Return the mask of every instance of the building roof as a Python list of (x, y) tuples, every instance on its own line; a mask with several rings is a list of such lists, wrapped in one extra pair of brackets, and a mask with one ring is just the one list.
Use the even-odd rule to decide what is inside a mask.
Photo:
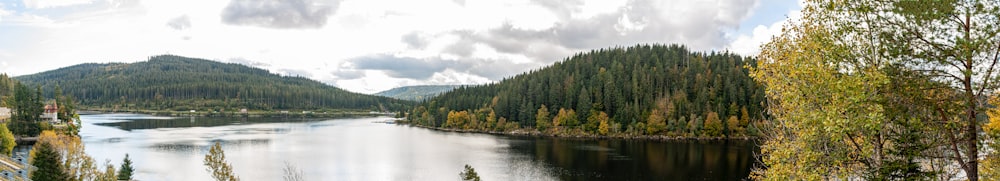
[(53, 113), (58, 112), (58, 105), (55, 103), (47, 105), (44, 106), (45, 112), (46, 113)]

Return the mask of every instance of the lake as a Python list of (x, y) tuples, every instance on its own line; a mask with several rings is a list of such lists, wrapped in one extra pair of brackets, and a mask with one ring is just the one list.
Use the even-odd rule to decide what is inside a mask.
[(126, 153), (130, 155), (136, 169), (136, 179), (145, 181), (166, 180), (212, 180), (202, 162), (211, 145), (219, 141), (223, 147), (228, 161), (233, 165), (235, 173), (245, 180), (282, 180), (285, 168), (291, 166), (302, 172), (307, 180), (456, 180), (466, 164), (471, 165), (486, 181), (509, 180), (738, 180), (746, 178), (755, 160), (754, 153), (758, 149), (752, 141), (714, 141), (710, 142), (688, 141), (584, 140), (549, 138), (503, 136), (483, 134), (445, 132), (387, 123), (391, 118), (317, 119), (282, 118), (178, 118), (131, 114), (82, 115), (83, 128), (80, 133), (86, 146), (86, 152), (102, 165), (106, 159), (118, 166)]

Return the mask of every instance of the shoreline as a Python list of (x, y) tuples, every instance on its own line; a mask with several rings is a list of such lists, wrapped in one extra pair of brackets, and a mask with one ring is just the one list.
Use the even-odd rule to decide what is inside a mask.
[(657, 141), (729, 141), (733, 140), (740, 141), (745, 141), (758, 140), (761, 138), (755, 137), (744, 136), (738, 137), (690, 137), (678, 136), (656, 135), (589, 135), (574, 135), (547, 133), (543, 133), (535, 130), (521, 129), (510, 131), (493, 131), (473, 130), (457, 129), (433, 127), (397, 122), (396, 124), (429, 129), (437, 131), (463, 133), (474, 133), (504, 136), (527, 137), (536, 137), (568, 139), (585, 140), (634, 140)]
[(81, 110), (77, 113), (81, 115), (106, 114), (122, 113), (141, 114), (145, 114), (155, 116), (188, 117), (254, 117), (277, 118), (297, 117), (306, 118), (338, 118), (361, 117), (367, 117), (392, 116), (395, 114), (389, 113), (354, 112), (334, 112), (330, 113), (324, 112), (319, 113), (315, 112), (262, 112), (249, 112), (245, 113), (231, 112), (195, 112), (169, 111), (143, 110), (117, 111), (95, 110)]

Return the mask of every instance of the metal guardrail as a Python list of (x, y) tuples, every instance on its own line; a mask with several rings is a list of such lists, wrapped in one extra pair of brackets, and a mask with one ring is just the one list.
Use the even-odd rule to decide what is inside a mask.
[(4, 180), (29, 180), (27, 172), (34, 167), (30, 165), (27, 165), (27, 161), (26, 154), (22, 153), (17, 153), (15, 158), (4, 156), (0, 156), (0, 169), (0, 177)]

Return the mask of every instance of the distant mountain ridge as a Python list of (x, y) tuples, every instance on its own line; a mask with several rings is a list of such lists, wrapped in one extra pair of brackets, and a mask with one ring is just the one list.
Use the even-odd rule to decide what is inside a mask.
[(420, 101), (432, 98), (443, 93), (448, 92), (454, 89), (463, 86), (461, 85), (421, 85), (417, 86), (409, 86), (399, 87), (384, 91), (373, 94), (376, 95), (389, 97), (398, 99), (416, 101)]
[(201, 59), (169, 55), (153, 56), (147, 61), (131, 63), (87, 63), (14, 78), (32, 86), (42, 86), (47, 94), (51, 94), (58, 84), (64, 93), (73, 97), (83, 106), (98, 107), (129, 107), (143, 109), (168, 110), (204, 109), (218, 110), (223, 109), (229, 110), (245, 108), (261, 110), (284, 109), (332, 109), (399, 110), (412, 102), (351, 92), (302, 77), (291, 77), (274, 74), (266, 70), (233, 63), (224, 63)]

